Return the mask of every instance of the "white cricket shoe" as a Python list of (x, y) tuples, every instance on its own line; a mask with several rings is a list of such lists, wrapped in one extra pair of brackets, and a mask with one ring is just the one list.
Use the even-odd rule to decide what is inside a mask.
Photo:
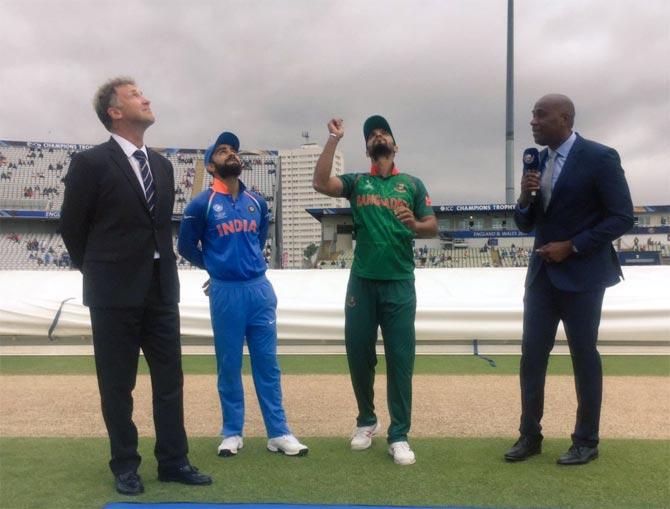
[(233, 435), (224, 438), (221, 443), (218, 447), (218, 455), (222, 457), (226, 457), (235, 456), (239, 449), (243, 448), (243, 440), (241, 436), (237, 435)]
[(281, 436), (269, 439), (267, 443), (267, 449), (272, 452), (279, 452), (289, 456), (304, 456), (308, 454), (308, 447), (298, 441), (298, 438), (291, 434)]
[(351, 441), (351, 450), (364, 450), (370, 447), (372, 443), (372, 438), (378, 434), (381, 430), (381, 425), (378, 420), (374, 425), (358, 427), (354, 430)]
[(398, 441), (400, 442), (395, 442), (389, 445), (388, 453), (393, 457), (395, 463), (401, 465), (409, 465), (414, 464), (416, 460), (415, 455), (406, 441)]

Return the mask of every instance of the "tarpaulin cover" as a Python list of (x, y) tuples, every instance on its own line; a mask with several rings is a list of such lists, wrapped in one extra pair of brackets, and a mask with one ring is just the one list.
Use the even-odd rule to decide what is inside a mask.
[[(416, 271), (416, 286), (418, 303), (416, 326), (418, 340), (520, 340), (522, 328), (524, 268), (498, 268), (454, 269), (421, 269)], [(78, 271), (0, 271), (0, 335), (11, 336), (29, 335), (34, 336), (46, 335), (62, 302), (69, 299), (63, 306), (57, 328), (57, 336), (85, 336), (91, 333), (88, 309), (82, 305), (82, 277)], [(343, 340), (344, 306), (349, 270), (276, 270), (267, 272), (278, 297), (278, 334), (280, 340)], [(599, 340), (620, 341), (669, 341), (670, 332), (670, 266), (624, 267), (625, 280), (606, 291)], [(181, 291), (181, 327), (183, 335), (212, 337), (209, 303), (200, 286), (208, 277), (204, 271), (180, 271)], [(562, 327), (557, 338), (564, 338)]]

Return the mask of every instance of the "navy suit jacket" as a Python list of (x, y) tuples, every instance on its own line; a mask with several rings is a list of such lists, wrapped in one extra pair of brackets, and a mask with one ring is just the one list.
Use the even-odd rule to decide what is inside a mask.
[[(535, 230), (534, 249), (530, 259), (525, 285), (530, 286), (543, 265), (553, 285), (561, 290), (578, 292), (591, 291), (617, 284), (623, 275), (612, 242), (632, 228), (634, 222), (632, 201), (619, 156), (615, 150), (577, 135), (552, 192), (551, 199), (545, 212), (540, 195), (525, 214), (516, 208), (514, 218), (518, 228), (525, 233)], [(560, 263), (546, 263), (534, 250), (549, 242), (571, 240), (577, 251)], [(540, 168), (547, 156), (546, 149), (540, 153)]]
[(179, 283), (172, 240), (172, 215), (174, 200), (174, 177), (172, 163), (153, 150), (147, 149), (149, 163), (156, 189), (156, 204), (153, 215), (149, 211), (143, 189), (124, 152), (114, 139), (85, 151), (74, 154), (66, 177), (64, 199), (61, 212), (60, 231), (74, 266), (83, 272), (83, 301), (86, 306), (107, 307), (142, 306), (152, 284), (155, 250), (160, 254), (160, 285), (162, 302), (175, 305), (179, 299)]

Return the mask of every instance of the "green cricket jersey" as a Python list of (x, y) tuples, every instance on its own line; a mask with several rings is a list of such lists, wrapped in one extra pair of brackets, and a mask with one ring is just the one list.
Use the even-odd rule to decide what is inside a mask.
[(351, 272), (359, 277), (378, 280), (397, 280), (414, 279), (414, 261), (412, 243), (415, 234), (395, 217), (394, 209), (399, 205), (404, 204), (412, 211), (417, 219), (434, 214), (429, 196), (421, 180), (406, 174), (401, 174), (395, 167), (389, 176), (384, 178), (378, 174), (377, 168), (373, 166), (370, 173), (348, 174), (339, 176), (343, 184), (343, 196), (349, 200), (351, 205), (356, 244)]

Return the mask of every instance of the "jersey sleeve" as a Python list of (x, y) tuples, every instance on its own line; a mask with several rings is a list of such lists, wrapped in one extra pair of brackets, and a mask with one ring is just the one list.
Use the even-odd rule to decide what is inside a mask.
[(258, 200), (260, 207), (260, 215), (259, 238), (259, 246), (262, 252), (263, 250), (267, 239), (271, 214), (269, 213), (268, 206), (266, 200), (262, 197), (256, 194), (256, 199)]
[(413, 212), (417, 218), (421, 218), (435, 214), (432, 208), (432, 202), (424, 185), (420, 179), (413, 177), (416, 185), (416, 193), (414, 199), (414, 205)]
[(204, 260), (201, 241), (206, 227), (206, 202), (201, 195), (192, 200), (184, 211), (182, 218), (178, 239), (178, 253), (194, 265), (205, 270)]
[(354, 173), (347, 173), (349, 174), (344, 174), (337, 177), (342, 181), (343, 187), (343, 191), (342, 195), (344, 198), (351, 199), (354, 188), (358, 175)]

